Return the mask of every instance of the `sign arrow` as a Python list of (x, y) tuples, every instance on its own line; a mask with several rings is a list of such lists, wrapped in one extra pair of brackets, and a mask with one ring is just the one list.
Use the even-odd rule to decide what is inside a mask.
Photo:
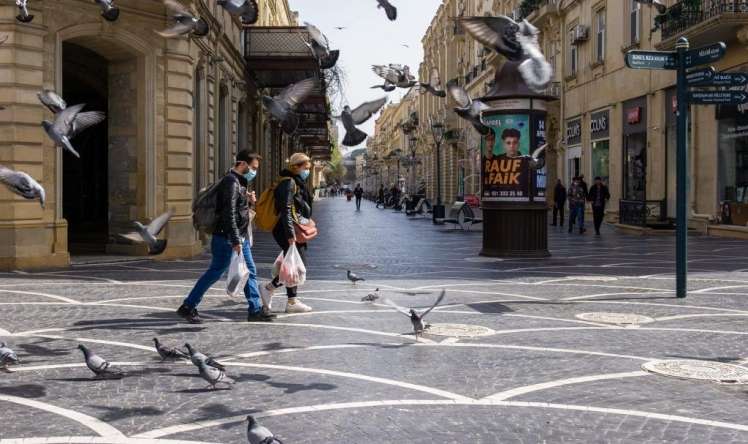
[(733, 105), (743, 104), (748, 102), (748, 93), (741, 91), (689, 91), (687, 98), (687, 102), (694, 104), (700, 104), (704, 105), (715, 104), (735, 104)]
[(717, 42), (717, 43), (699, 48), (687, 51), (684, 56), (684, 63), (687, 68), (691, 67), (715, 62), (721, 59), (726, 54), (726, 46), (724, 42)]
[(741, 86), (748, 84), (748, 74), (744, 73), (716, 73), (711, 79), (702, 81), (690, 82), (689, 80), (689, 86), (720, 86), (724, 87)]
[(705, 83), (711, 81), (715, 76), (716, 72), (714, 67), (707, 67), (709, 68), (700, 69), (692, 71), (686, 73), (686, 81), (688, 85), (691, 85)]
[(626, 66), (633, 69), (652, 69), (671, 70), (677, 68), (677, 57), (675, 52), (669, 51), (653, 51), (631, 50), (626, 53), (625, 60)]

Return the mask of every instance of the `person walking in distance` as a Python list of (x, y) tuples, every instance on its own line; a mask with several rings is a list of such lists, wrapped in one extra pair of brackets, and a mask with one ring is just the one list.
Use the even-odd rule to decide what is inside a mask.
[[(308, 263), (306, 257), (307, 244), (296, 243), (294, 224), (298, 220), (311, 218), (313, 201), (308, 191), (306, 182), (310, 174), (311, 162), (310, 158), (304, 153), (295, 153), (289, 159), (288, 167), (280, 173), (281, 179), (274, 191), (275, 208), (279, 218), (272, 232), (273, 238), (286, 254), (291, 245), (295, 244), (304, 264)], [(313, 311), (311, 307), (298, 300), (296, 287), (286, 287), (288, 302), (285, 309), (286, 313), (301, 313)], [(261, 288), (264, 312), (269, 313), (273, 292), (282, 285), (279, 281), (279, 277), (275, 277), (272, 281)]]
[[(561, 180), (562, 179), (558, 179), (554, 189), (554, 196), (553, 219), (552, 226), (557, 226), (557, 220), (560, 221), (560, 226), (563, 227), (564, 223), (564, 208), (566, 204), (567, 194), (566, 188), (564, 186)], [(560, 219), (556, 218), (560, 215)]]
[(357, 211), (360, 211), (361, 207), (361, 203), (364, 192), (364, 191), (360, 183), (359, 183), (354, 190), (354, 192), (356, 207)]
[(384, 209), (385, 203), (385, 192), (384, 185), (382, 184), (381, 183), (378, 191), (376, 207), (378, 209), (381, 204)]
[(610, 195), (608, 187), (603, 182), (600, 176), (594, 178), (594, 183), (587, 196), (588, 201), (591, 202), (593, 213), (594, 226), (596, 235), (600, 235), (600, 230), (604, 217), (606, 203), (610, 199)]
[(248, 306), (248, 322), (271, 322), (274, 316), (263, 313), (257, 282), (257, 271), (252, 256), (248, 239), (249, 219), (249, 206), (257, 201), (255, 194), (246, 192), (248, 185), (255, 178), (261, 157), (244, 149), (237, 154), (234, 166), (222, 179), (217, 189), (216, 204), (217, 222), (212, 234), (211, 245), (212, 260), (209, 267), (196, 283), (194, 287), (177, 311), (177, 314), (191, 323), (201, 323), (197, 308), (207, 290), (220, 279), (231, 263), (232, 255), (239, 254), (243, 256), (250, 273), (244, 291)]
[(579, 233), (582, 234), (587, 230), (584, 227), (584, 216), (586, 197), (587, 197), (579, 177), (574, 177), (572, 184), (569, 188), (568, 194), (569, 208), (570, 212), (569, 219), (569, 226), (568, 231), (571, 233), (577, 220), (579, 221)]

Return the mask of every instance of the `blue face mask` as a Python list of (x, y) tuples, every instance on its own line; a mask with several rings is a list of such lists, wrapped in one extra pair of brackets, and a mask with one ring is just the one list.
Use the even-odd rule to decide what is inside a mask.
[(255, 178), (257, 174), (257, 171), (255, 170), (250, 169), (248, 172), (243, 175), (248, 182), (252, 182)]
[(308, 170), (302, 170), (299, 174), (299, 175), (302, 180), (306, 180), (309, 176), (310, 175), (310, 171)]

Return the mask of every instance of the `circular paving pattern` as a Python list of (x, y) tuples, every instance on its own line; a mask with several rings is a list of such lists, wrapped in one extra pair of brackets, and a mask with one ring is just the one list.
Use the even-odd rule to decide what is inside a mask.
[(688, 379), (705, 380), (723, 383), (729, 383), (748, 384), (748, 368), (730, 364), (710, 361), (690, 360), (662, 360), (647, 362), (641, 366), (645, 370), (660, 375), (683, 379)]
[(431, 335), (468, 338), (473, 337), (489, 336), (495, 334), (495, 331), (489, 328), (477, 325), (441, 323), (440, 323), (438, 324), (432, 324), (426, 332)]
[(636, 325), (650, 323), (656, 321), (652, 318), (647, 316), (630, 313), (593, 312), (585, 313), (576, 314), (575, 317), (586, 321), (622, 325)]

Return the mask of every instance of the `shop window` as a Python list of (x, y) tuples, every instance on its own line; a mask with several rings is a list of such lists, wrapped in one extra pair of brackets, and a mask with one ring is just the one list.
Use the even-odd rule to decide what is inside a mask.
[(600, 140), (592, 142), (592, 177), (601, 177), (605, 184), (609, 184), (609, 140)]
[(646, 167), (647, 163), (646, 138), (646, 133), (632, 133), (624, 137), (624, 191), (623, 195), (626, 200), (637, 200), (641, 201), (646, 200)]
[(734, 118), (719, 119), (719, 172), (718, 176), (720, 201), (728, 206), (729, 211), (723, 210), (723, 223), (744, 226), (748, 225), (748, 117), (741, 113), (735, 113)]

